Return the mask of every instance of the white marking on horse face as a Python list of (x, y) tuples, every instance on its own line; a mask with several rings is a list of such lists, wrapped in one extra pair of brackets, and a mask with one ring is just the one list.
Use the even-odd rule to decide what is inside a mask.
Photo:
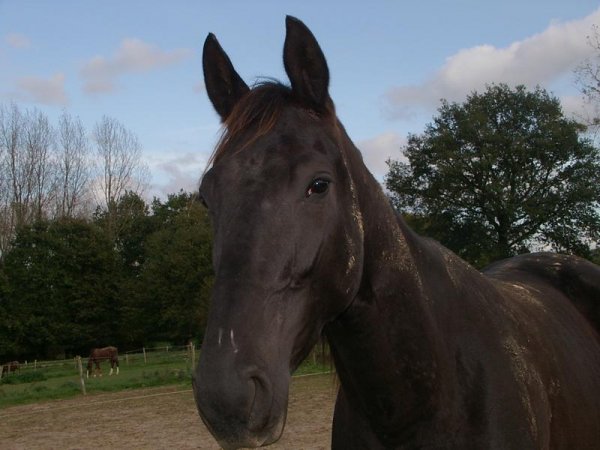
[(238, 353), (238, 348), (236, 345), (234, 337), (234, 331), (232, 328), (230, 331), (230, 339), (233, 350), (234, 353)]
[(219, 328), (218, 333), (218, 346), (221, 347), (222, 341), (223, 328)]

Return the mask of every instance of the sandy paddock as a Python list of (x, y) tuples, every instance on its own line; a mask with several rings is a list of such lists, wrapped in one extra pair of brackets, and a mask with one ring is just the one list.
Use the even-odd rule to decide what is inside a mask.
[[(71, 399), (0, 409), (0, 448), (13, 450), (22, 449), (213, 449), (219, 448), (202, 423), (196, 411), (191, 389), (168, 387), (83, 396)], [(329, 374), (294, 378), (291, 387), (287, 424), (281, 440), (269, 448), (276, 449), (329, 449), (332, 417), (336, 390), (333, 376)]]

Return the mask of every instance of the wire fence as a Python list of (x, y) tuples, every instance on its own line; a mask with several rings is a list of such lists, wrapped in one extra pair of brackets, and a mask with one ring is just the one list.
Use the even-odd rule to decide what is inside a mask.
[(178, 360), (184, 360), (193, 363), (195, 362), (195, 348), (193, 344), (189, 344), (184, 346), (168, 346), (149, 348), (141, 347), (143, 348), (127, 351), (121, 357), (122, 364), (128, 365), (131, 364), (147, 364), (150, 362), (154, 364), (169, 363)]
[[(190, 367), (194, 367), (196, 362), (196, 350), (194, 344), (190, 344), (182, 346), (143, 347), (139, 349), (130, 350), (119, 354), (119, 363), (120, 367), (163, 364), (170, 364), (174, 362), (179, 361)], [(39, 372), (43, 373), (49, 377), (65, 375), (69, 373), (74, 374), (79, 373), (80, 369), (80, 360), (84, 370), (87, 367), (88, 355), (66, 359), (46, 361), (32, 360), (6, 362), (1, 365), (0, 380), (7, 377)]]

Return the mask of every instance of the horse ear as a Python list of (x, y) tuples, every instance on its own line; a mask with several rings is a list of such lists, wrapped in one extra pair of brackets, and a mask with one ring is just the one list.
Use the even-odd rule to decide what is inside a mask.
[(286, 72), (291, 82), (292, 91), (297, 98), (318, 112), (325, 112), (331, 102), (328, 91), (329, 81), (329, 71), (325, 57), (315, 37), (302, 21), (290, 16), (286, 16), (286, 35), (284, 47), (284, 64)]
[(222, 48), (214, 35), (210, 32), (205, 41), (203, 49), (203, 68), (205, 83), (208, 95), (215, 109), (224, 123), (235, 105), (240, 99), (250, 89), (235, 70), (229, 58)]

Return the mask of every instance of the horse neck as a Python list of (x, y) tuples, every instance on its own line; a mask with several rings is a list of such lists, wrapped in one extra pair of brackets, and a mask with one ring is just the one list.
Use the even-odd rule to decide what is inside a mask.
[(350, 159), (351, 175), (358, 192), (364, 231), (364, 256), (361, 288), (346, 311), (326, 327), (326, 334), (330, 343), (336, 367), (346, 398), (366, 414), (373, 426), (389, 436), (404, 432), (397, 424), (406, 423), (407, 429), (413, 424), (433, 415), (438, 389), (438, 377), (436, 359), (437, 347), (432, 314), (424, 294), (418, 255), (429, 251), (427, 243), (412, 232), (394, 212), (380, 186), (364, 166), (357, 150), (347, 149)]

